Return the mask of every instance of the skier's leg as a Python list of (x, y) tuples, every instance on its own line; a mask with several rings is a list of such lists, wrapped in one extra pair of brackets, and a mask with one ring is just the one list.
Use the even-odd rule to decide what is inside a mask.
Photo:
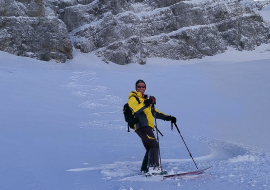
[(141, 171), (144, 172), (148, 172), (148, 161), (149, 147), (148, 148), (147, 144), (145, 144), (143, 139), (145, 135), (144, 128), (140, 128), (134, 132), (138, 133), (137, 134), (141, 139), (146, 151), (141, 167)]
[(139, 128), (141, 129), (136, 130), (136, 132), (140, 137), (142, 140), (144, 146), (148, 153), (148, 157), (146, 158), (145, 156), (143, 164), (147, 164), (145, 163), (148, 159), (148, 166), (159, 166), (159, 148), (158, 143), (154, 135), (153, 130), (151, 127), (147, 126), (148, 127)]
[(158, 147), (152, 147), (154, 148), (150, 148), (148, 155), (148, 161), (149, 159), (148, 166), (151, 167), (159, 167), (159, 151)]
[(144, 172), (148, 172), (148, 158), (149, 150), (147, 150), (144, 157), (141, 167), (141, 171)]

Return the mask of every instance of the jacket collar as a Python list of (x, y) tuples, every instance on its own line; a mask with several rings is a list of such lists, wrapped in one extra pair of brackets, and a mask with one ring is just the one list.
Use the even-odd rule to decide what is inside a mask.
[(129, 96), (130, 98), (130, 96), (134, 96), (134, 95), (140, 98), (142, 98), (147, 99), (148, 95), (144, 94), (143, 96), (141, 92), (133, 91), (132, 91)]

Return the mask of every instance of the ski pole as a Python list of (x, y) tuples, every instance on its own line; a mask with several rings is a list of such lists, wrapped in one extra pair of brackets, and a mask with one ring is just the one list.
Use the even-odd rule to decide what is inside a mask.
[[(163, 136), (163, 135), (157, 127), (155, 127), (158, 133), (162, 136)], [(155, 121), (156, 123), (156, 118)]]
[[(153, 103), (152, 108), (152, 112), (154, 116), (155, 122), (155, 128), (159, 134), (163, 137), (163, 135), (157, 127), (156, 116), (155, 107)], [(151, 97), (151, 96), (150, 95), (150, 97)]]
[(159, 141), (158, 132), (163, 136), (161, 132), (159, 131), (157, 127), (156, 114), (154, 105), (153, 103), (152, 108), (154, 110), (152, 110), (154, 114), (155, 122), (156, 133), (157, 137), (158, 147), (159, 157), (160, 167), (163, 172), (161, 161), (161, 157), (160, 148)]
[(188, 148), (183, 138), (183, 136), (182, 136), (180, 131), (177, 125), (176, 124), (175, 122), (174, 124), (180, 135), (189, 153), (189, 154), (193, 161), (197, 169), (198, 169), (197, 165), (194, 160), (191, 154), (191, 153)]

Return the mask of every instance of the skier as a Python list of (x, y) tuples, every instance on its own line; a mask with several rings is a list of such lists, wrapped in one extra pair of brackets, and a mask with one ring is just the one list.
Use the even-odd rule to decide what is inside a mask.
[(157, 119), (161, 119), (167, 121), (171, 121), (172, 123), (176, 123), (176, 118), (165, 114), (160, 112), (154, 108), (154, 104), (156, 104), (156, 99), (152, 96), (148, 97), (145, 93), (146, 87), (146, 83), (140, 79), (135, 84), (136, 91), (132, 91), (129, 95), (129, 99), (128, 104), (130, 108), (134, 114), (137, 119), (137, 123), (134, 125), (134, 129), (137, 134), (141, 139), (146, 151), (142, 164), (141, 168), (141, 172), (146, 173), (150, 175), (164, 174), (168, 173), (166, 171), (162, 171), (162, 168), (160, 168), (159, 159), (159, 145), (153, 132), (155, 126), (154, 121), (154, 115)]

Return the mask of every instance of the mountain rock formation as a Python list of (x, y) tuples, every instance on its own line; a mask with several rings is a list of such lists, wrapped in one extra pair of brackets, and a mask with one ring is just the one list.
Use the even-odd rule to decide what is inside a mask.
[(64, 62), (68, 59), (72, 59), (72, 44), (66, 26), (63, 21), (62, 21), (55, 16), (45, 15), (45, 7), (42, 0), (0, 0), (0, 50), (8, 52), (19, 56), (23, 56), (35, 58), (46, 61), (53, 60), (60, 62)]
[(0, 50), (18, 55), (31, 57), (43, 60), (55, 60), (62, 63), (71, 58), (73, 48), (85, 53), (93, 52), (107, 62), (113, 62), (119, 64), (139, 63), (143, 65), (148, 57), (159, 57), (171, 59), (191, 59), (214, 55), (223, 52), (229, 47), (233, 47), (238, 50), (251, 50), (263, 43), (270, 43), (270, 31), (269, 23), (265, 22), (257, 12), (269, 3), (269, 1), (256, 1), (214, 0), (197, 3), (192, 1), (172, 0), (4, 0), (0, 0)]

